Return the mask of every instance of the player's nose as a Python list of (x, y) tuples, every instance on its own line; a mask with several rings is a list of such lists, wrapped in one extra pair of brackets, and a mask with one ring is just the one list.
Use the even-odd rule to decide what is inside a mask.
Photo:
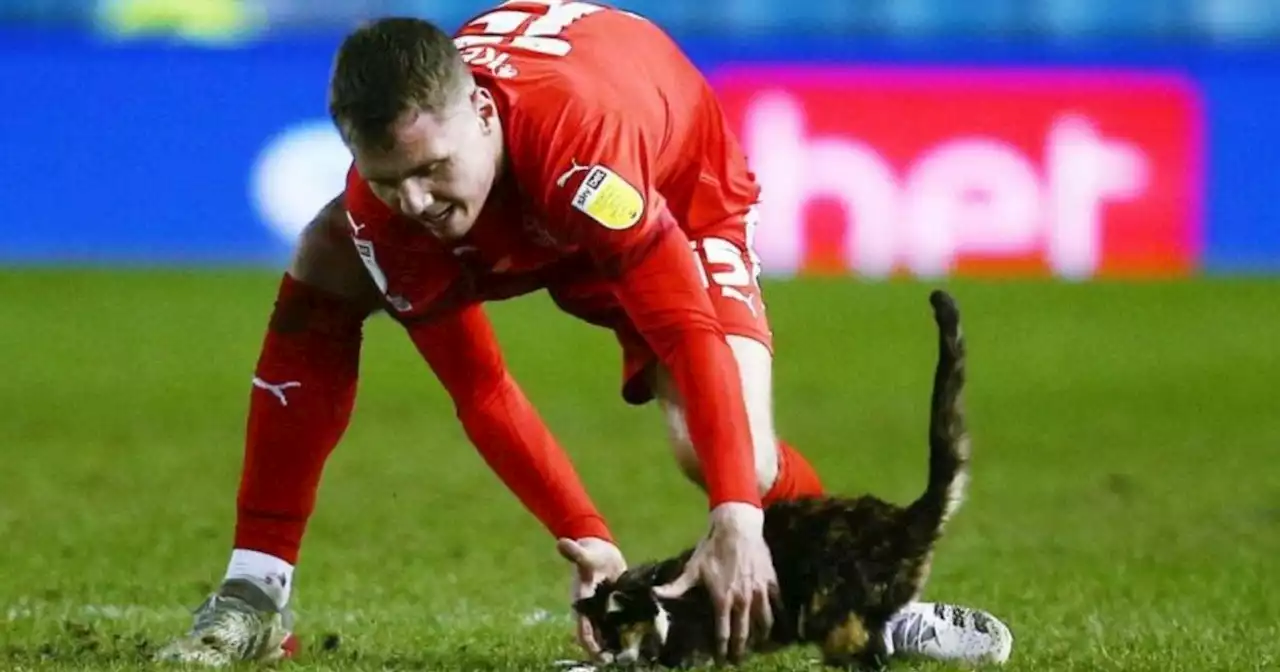
[(398, 195), (401, 212), (407, 216), (416, 217), (422, 217), (435, 201), (432, 195), (427, 189), (408, 181), (399, 186)]

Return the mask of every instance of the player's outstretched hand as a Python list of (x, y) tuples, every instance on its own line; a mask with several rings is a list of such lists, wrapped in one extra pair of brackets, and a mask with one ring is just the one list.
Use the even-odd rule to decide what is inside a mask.
[(681, 576), (671, 583), (654, 589), (656, 596), (666, 599), (677, 598), (696, 585), (702, 584), (710, 594), (716, 614), (717, 651), (721, 660), (740, 661), (744, 655), (754, 627), (758, 638), (766, 638), (773, 627), (772, 600), (777, 594), (777, 581), (770, 551), (763, 537), (763, 511), (757, 507), (741, 503), (725, 503), (712, 510), (709, 534), (696, 547)]
[[(616, 578), (626, 570), (627, 566), (623, 555), (615, 545), (603, 539), (587, 537), (575, 540), (564, 538), (558, 540), (557, 549), (560, 554), (575, 565), (571, 587), (571, 598), (575, 600), (587, 598), (594, 594), (596, 588), (602, 580)], [(577, 636), (579, 643), (593, 660), (602, 660), (602, 647), (588, 619), (575, 612)]]

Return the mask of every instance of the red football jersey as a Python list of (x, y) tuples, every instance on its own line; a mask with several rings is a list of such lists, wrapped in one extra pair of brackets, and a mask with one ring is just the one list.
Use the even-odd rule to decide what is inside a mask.
[[(495, 184), (472, 229), (461, 240), (443, 244), (415, 221), (399, 216), (377, 199), (353, 166), (344, 197), (354, 242), (366, 266), (415, 343), (457, 401), (491, 394), (473, 382), (499, 358), (491, 331), (473, 304), (551, 288), (562, 308), (595, 323), (638, 334), (671, 374), (685, 402), (689, 435), (699, 455), (711, 504), (742, 502), (759, 505), (750, 433), (736, 363), (725, 339), (725, 327), (707, 290), (710, 274), (695, 260), (691, 242), (713, 236), (744, 252), (749, 246), (748, 213), (759, 191), (709, 85), (668, 36), (645, 19), (588, 2), (510, 1), (469, 21), (454, 39), (480, 84), (492, 93), (499, 111), (510, 172)], [(504, 478), (545, 521), (592, 518), (588, 507), (551, 505), (547, 501), (585, 502), (581, 491), (563, 492), (562, 453), (545, 448), (550, 440), (528, 440), (530, 429), (543, 426), (525, 403), (505, 402), (504, 409), (525, 408), (516, 415), (460, 407), (459, 414), (482, 452), (505, 464)], [(562, 301), (566, 288), (607, 289), (609, 303), (568, 308)], [(465, 346), (475, 358), (458, 357), (456, 346)], [(514, 394), (508, 376), (498, 389)], [(511, 455), (528, 461), (512, 467)]]
[(673, 221), (693, 238), (729, 220), (741, 220), (760, 192), (709, 84), (669, 37), (654, 24), (632, 14), (586, 2), (513, 1), (474, 18), (457, 33), (455, 41), (478, 81), (497, 101), (513, 179), (497, 182), (471, 233), (450, 250), (413, 221), (400, 217), (375, 197), (353, 165), (348, 174), (346, 206), (353, 219), (351, 232), (363, 260), (400, 318), (414, 322), (470, 302), (505, 298), (540, 289), (563, 263), (580, 269), (584, 256), (605, 263)]

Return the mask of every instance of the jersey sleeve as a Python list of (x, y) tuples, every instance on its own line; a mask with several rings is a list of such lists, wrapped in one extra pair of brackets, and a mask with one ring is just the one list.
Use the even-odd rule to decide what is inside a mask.
[(587, 492), (570, 459), (506, 368), (493, 329), (479, 304), (469, 304), (456, 312), (407, 328), (411, 340), (453, 400), (464, 431), (487, 464), (517, 498), (554, 536), (575, 539), (594, 537), (612, 541), (610, 532)]
[(610, 108), (594, 110), (566, 95), (569, 102), (517, 130), (527, 142), (512, 159), (523, 189), (535, 198), (551, 235), (586, 252), (611, 281), (622, 308), (672, 376), (684, 400), (690, 436), (701, 465), (711, 505), (738, 502), (760, 505), (750, 433), (738, 369), (705, 287), (705, 281), (688, 239), (657, 190), (652, 158), (660, 145), (662, 121), (628, 116)]

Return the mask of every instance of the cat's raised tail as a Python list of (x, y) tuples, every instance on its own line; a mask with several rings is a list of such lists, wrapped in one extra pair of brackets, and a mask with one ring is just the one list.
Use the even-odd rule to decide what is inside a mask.
[(929, 469), (927, 490), (908, 508), (914, 526), (938, 536), (948, 520), (958, 509), (964, 500), (969, 473), (970, 441), (964, 415), (963, 392), (965, 381), (966, 347), (961, 327), (959, 310), (953, 297), (943, 290), (934, 290), (929, 296), (938, 330), (939, 349), (931, 400), (929, 431)]

